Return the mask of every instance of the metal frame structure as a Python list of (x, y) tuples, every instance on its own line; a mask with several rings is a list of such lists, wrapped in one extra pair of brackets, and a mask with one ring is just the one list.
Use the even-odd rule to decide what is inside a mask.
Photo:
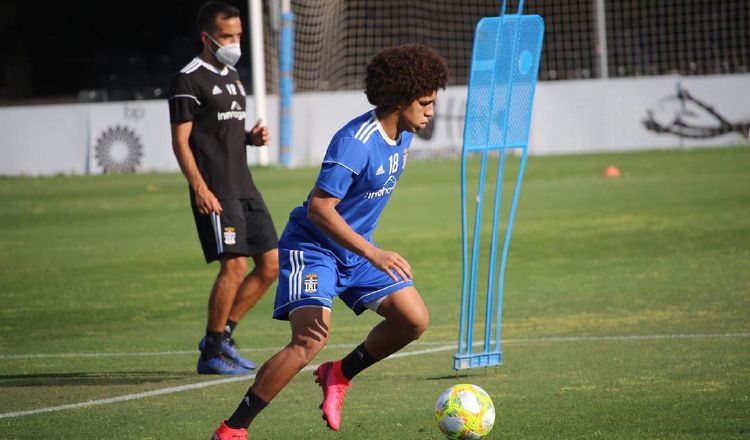
[[(526, 162), (531, 114), (539, 67), (544, 29), (544, 22), (539, 15), (522, 15), (523, 0), (519, 2), (517, 14), (505, 15), (506, 1), (504, 0), (499, 17), (486, 17), (479, 21), (475, 33), (464, 130), (464, 141), (461, 160), (461, 175), (462, 261), (463, 267), (458, 349), (454, 357), (454, 370), (498, 365), (502, 364), (501, 336), (502, 310), (505, 274), (510, 240)], [(499, 155), (494, 200), (489, 256), (483, 343), (474, 341), (475, 314), (477, 307), (477, 280), (480, 263), (481, 234), (488, 159), (493, 152)], [(503, 181), (507, 154), (511, 150), (521, 150), (520, 164), (507, 221), (499, 265), (497, 259)], [(472, 238), (472, 246), (469, 250), (469, 232), (467, 208), (467, 170), (469, 155), (477, 153), (481, 156)], [(475, 351), (474, 347), (481, 344), (481, 351)]]

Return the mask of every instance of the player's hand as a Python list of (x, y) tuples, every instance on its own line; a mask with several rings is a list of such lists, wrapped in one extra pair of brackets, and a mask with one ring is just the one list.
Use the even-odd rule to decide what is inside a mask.
[(206, 190), (195, 192), (195, 203), (197, 208), (200, 213), (205, 215), (214, 212), (218, 214), (222, 213), (222, 207), (219, 201), (211, 191), (207, 189)]
[(378, 269), (386, 273), (395, 281), (408, 280), (412, 279), (411, 267), (407, 260), (395, 252), (375, 248), (371, 255), (367, 259)]
[(262, 119), (258, 119), (248, 134), (247, 139), (249, 145), (260, 146), (266, 145), (270, 139), (270, 133), (267, 127), (263, 125)]

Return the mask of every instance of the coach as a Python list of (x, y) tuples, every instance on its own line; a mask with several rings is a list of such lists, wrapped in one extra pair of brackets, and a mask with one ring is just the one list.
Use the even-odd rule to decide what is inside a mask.
[[(246, 145), (263, 146), (269, 141), (269, 132), (260, 119), (249, 132), (245, 131), (246, 105), (245, 90), (234, 67), (241, 54), (239, 41), (242, 31), (239, 9), (224, 3), (211, 1), (205, 4), (199, 11), (197, 22), (203, 47), (201, 53), (186, 65), (171, 81), (168, 97), (173, 149), (182, 171), (189, 184), (190, 199), (198, 234), (206, 262), (220, 261), (220, 269), (211, 291), (208, 307), (208, 319), (205, 337), (198, 345), (201, 352), (196, 368), (200, 374), (244, 374), (255, 368), (255, 364), (241, 356), (232, 338), (232, 332), (239, 321), (257, 302), (276, 278), (278, 273), (277, 234), (270, 215), (248, 169)], [(249, 256), (253, 258), (255, 268), (246, 276)]]

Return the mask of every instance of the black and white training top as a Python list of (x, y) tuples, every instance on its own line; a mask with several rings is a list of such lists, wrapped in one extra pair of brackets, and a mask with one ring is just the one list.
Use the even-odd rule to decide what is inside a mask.
[(197, 56), (171, 80), (168, 97), (171, 124), (192, 121), (193, 125), (189, 140), (190, 147), (195, 157), (198, 169), (212, 192), (218, 199), (244, 199), (255, 198), (258, 193), (248, 169), (247, 162), (245, 122), (245, 91), (238, 74), (234, 68), (227, 66), (220, 70)]

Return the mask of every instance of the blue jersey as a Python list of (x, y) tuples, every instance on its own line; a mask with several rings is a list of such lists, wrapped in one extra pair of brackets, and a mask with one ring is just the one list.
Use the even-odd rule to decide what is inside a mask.
[[(373, 110), (352, 120), (336, 133), (328, 146), (316, 183), (317, 187), (341, 200), (336, 209), (346, 222), (358, 233), (370, 242), (383, 210), (396, 186), (406, 164), (409, 146), (414, 134), (402, 131), (398, 140), (389, 139), (379, 122)], [(294, 209), (280, 241), (293, 244), (294, 248), (307, 247), (330, 251), (344, 266), (354, 266), (364, 259), (336, 243), (307, 218), (308, 197), (303, 205)]]

